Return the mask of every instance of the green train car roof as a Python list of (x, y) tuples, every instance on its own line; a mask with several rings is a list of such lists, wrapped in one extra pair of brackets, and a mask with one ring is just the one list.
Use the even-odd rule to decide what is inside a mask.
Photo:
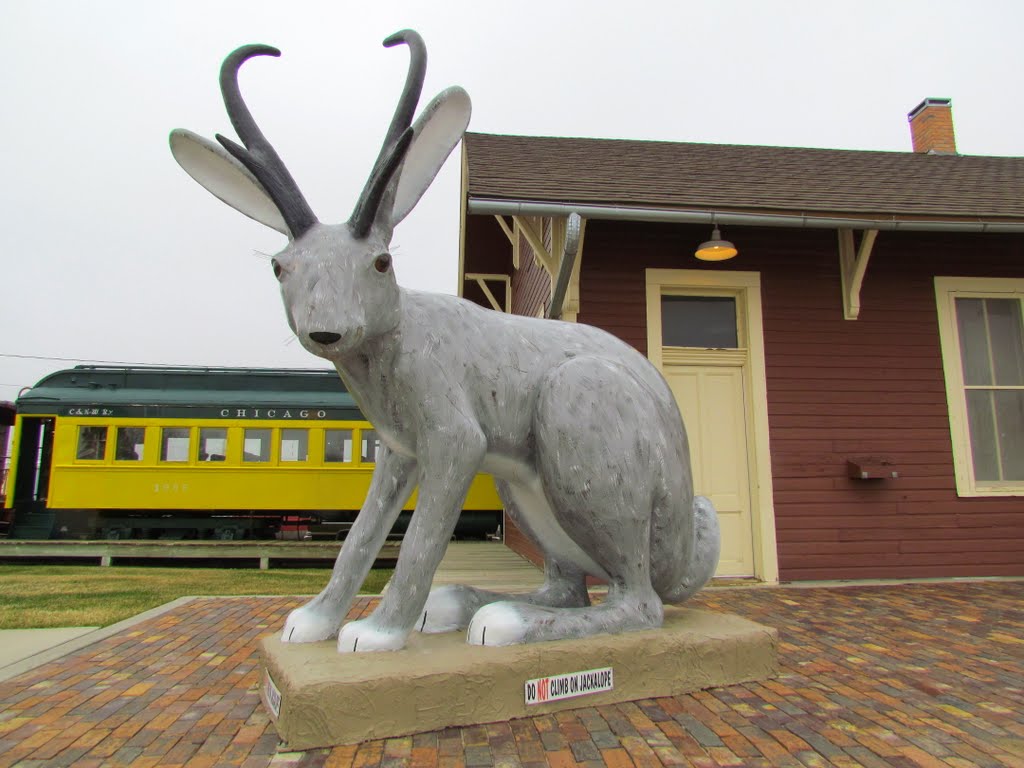
[(331, 370), (232, 368), (128, 367), (79, 366), (48, 375), (17, 399), (16, 407), (19, 414), (54, 414), (64, 416), (103, 416), (107, 417), (263, 419), (292, 420), (363, 420), (361, 413), (336, 372)]

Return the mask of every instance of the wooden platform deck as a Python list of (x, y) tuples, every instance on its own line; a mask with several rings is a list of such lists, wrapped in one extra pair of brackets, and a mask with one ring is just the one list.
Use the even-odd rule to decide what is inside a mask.
[[(0, 561), (66, 558), (99, 560), (100, 565), (108, 566), (128, 559), (249, 560), (266, 570), (276, 561), (308, 561), (310, 566), (331, 565), (342, 546), (342, 542), (288, 541), (168, 541), (110, 540), (81, 541), (0, 539)], [(382, 564), (397, 559), (400, 546), (398, 542), (389, 542), (381, 550), (377, 562)]]
[(544, 572), (500, 542), (490, 541), (485, 542), (467, 541), (450, 543), (433, 581), (433, 586), (449, 584), (465, 584), (498, 592), (528, 592), (540, 587), (544, 581)]
[[(231, 541), (44, 541), (0, 539), (0, 562), (47, 560), (55, 558), (98, 561), (103, 566), (145, 559), (219, 560), (248, 560), (264, 570), (283, 561), (308, 561), (310, 566), (329, 566), (337, 556), (343, 542)], [(500, 541), (451, 542), (434, 580), (434, 584), (466, 584), (501, 592), (521, 592), (533, 590), (543, 584), (543, 572), (527, 560), (509, 549)], [(398, 558), (401, 543), (389, 541), (380, 552), (377, 561), (382, 568)]]

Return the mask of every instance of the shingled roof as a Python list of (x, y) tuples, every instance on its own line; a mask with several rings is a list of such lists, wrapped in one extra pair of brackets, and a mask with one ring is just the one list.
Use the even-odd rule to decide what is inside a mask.
[(470, 133), (465, 135), (469, 202), (487, 200), (674, 210), (705, 210), (837, 217), (990, 222), (1024, 222), (1024, 158), (685, 143), (649, 141), (516, 136)]

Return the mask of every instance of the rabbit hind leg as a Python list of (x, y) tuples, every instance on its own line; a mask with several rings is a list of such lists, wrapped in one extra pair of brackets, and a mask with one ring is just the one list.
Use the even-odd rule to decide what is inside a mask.
[(559, 556), (530, 527), (530, 518), (535, 516), (524, 513), (526, 507), (538, 501), (524, 486), (497, 479), (498, 492), (511, 519), (522, 532), (541, 549), (544, 559), (545, 582), (541, 587), (531, 593), (502, 593), (464, 585), (442, 585), (432, 589), (416, 629), (427, 634), (466, 629), (475, 613), (486, 604), (502, 601), (514, 601), (529, 604), (556, 607), (581, 607), (589, 605), (585, 573), (573, 563)]
[(600, 358), (575, 358), (553, 370), (540, 394), (535, 418), (538, 470), (556, 527), (572, 541), (562, 552), (583, 571), (604, 577), (609, 583), (608, 597), (600, 605), (584, 607), (552, 607), (505, 601), (488, 604), (475, 613), (469, 631), (469, 643), (503, 645), (660, 627), (664, 608), (650, 581), (650, 536), (652, 512), (664, 470), (664, 426), (650, 407), (650, 392), (626, 367)]

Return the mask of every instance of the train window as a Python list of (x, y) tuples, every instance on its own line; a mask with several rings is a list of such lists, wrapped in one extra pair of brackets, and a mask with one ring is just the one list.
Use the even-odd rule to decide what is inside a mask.
[(115, 461), (139, 461), (143, 460), (145, 427), (117, 427), (116, 434)]
[(160, 462), (188, 462), (190, 447), (190, 428), (162, 428), (161, 433), (161, 443)]
[(380, 441), (376, 434), (375, 430), (362, 430), (362, 438), (361, 461), (365, 463), (376, 463), (376, 456), (380, 446)]
[(325, 445), (324, 462), (351, 462), (352, 458), (353, 436), (352, 430), (338, 429), (329, 429), (325, 431)]
[(305, 429), (281, 429), (280, 460), (284, 462), (302, 462), (307, 461), (308, 457), (309, 431)]
[(246, 462), (268, 462), (270, 459), (271, 443), (271, 429), (260, 429), (246, 428), (244, 434), (244, 447), (243, 460)]
[(76, 458), (82, 460), (103, 460), (105, 456), (108, 428), (104, 426), (80, 426), (79, 431), (79, 437)]
[(227, 452), (227, 430), (223, 428), (199, 428), (199, 447), (198, 460), (208, 462), (225, 461)]

